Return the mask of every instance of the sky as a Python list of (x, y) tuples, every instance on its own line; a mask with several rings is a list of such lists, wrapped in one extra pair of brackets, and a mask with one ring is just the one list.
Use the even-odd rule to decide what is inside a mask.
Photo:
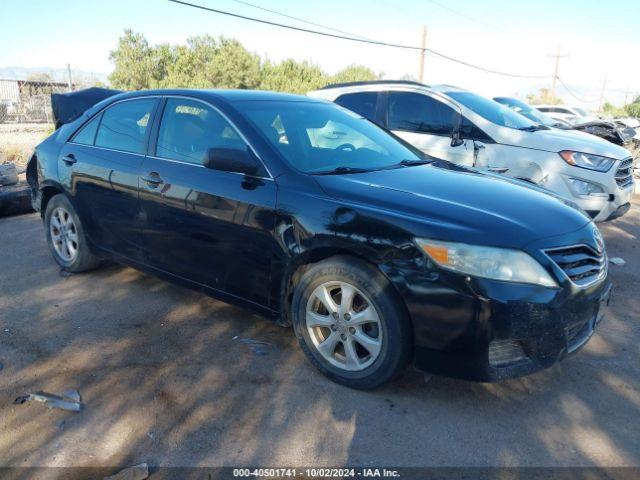
[[(250, 3), (372, 39), (401, 44), (420, 45), (422, 25), (427, 25), (427, 47), (447, 55), (491, 69), (526, 75), (553, 75), (554, 59), (550, 57), (561, 44), (562, 53), (570, 56), (561, 59), (559, 75), (579, 98), (574, 98), (560, 86), (557, 91), (566, 103), (594, 108), (598, 106), (603, 80), (606, 76), (605, 100), (621, 105), (625, 99), (640, 94), (640, 0), (539, 0), (535, 1), (471, 0), (325, 0), (321, 2), (286, 0), (246, 0)], [(410, 75), (417, 78), (419, 69), (419, 52), (369, 45), (285, 30), (190, 8), (163, 0), (117, 0), (105, 1), (67, 0), (0, 0), (0, 67), (37, 67), (45, 70), (63, 68), (69, 63), (73, 69), (107, 75), (113, 70), (109, 55), (125, 27), (144, 34), (150, 43), (184, 43), (188, 37), (201, 34), (222, 35), (239, 40), (248, 49), (274, 61), (290, 58), (313, 61), (330, 74), (352, 63), (362, 64), (390, 79)], [(521, 96), (550, 84), (552, 80), (516, 79), (485, 73), (427, 54), (425, 61), (425, 83), (448, 83), (489, 96), (502, 95)], [(313, 29), (318, 28), (256, 9), (234, 0), (188, 0), (209, 7)]]

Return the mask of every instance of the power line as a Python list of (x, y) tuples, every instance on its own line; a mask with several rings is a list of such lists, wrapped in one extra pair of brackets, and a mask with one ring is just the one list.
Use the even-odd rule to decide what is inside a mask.
[(572, 91), (564, 81), (559, 77), (557, 77), (557, 79), (567, 92), (568, 93), (574, 98), (579, 101), (583, 103), (593, 103), (599, 100), (594, 99), (592, 100), (587, 100), (580, 97)]
[(504, 32), (504, 31), (494, 26), (484, 22), (462, 12), (456, 10), (446, 5), (435, 0), (426, 0), (431, 3), (454, 14), (466, 19), (472, 22), (476, 23), (492, 30)]
[(472, 64), (449, 56), (431, 49), (417, 46), (391, 43), (375, 40), (354, 37), (352, 34), (346, 35), (339, 35), (275, 22), (212, 8), (179, 0), (167, 0), (170, 2), (223, 15), (273, 26), (297, 31), (345, 40), (375, 45), (404, 49), (425, 51), (450, 61), (488, 73), (515, 78), (546, 79), (552, 77), (549, 75), (530, 75), (514, 74), (491, 69)]
[(331, 27), (316, 23), (297, 17), (273, 10), (264, 7), (240, 0), (230, 0), (237, 3), (281, 16), (287, 18), (291, 19), (307, 24), (322, 28), (339, 33), (362, 39), (369, 40), (368, 38), (348, 32)]

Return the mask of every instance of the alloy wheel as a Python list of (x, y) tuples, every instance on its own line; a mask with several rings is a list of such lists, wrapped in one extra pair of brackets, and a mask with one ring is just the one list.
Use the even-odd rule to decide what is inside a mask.
[(305, 318), (307, 330), (315, 347), (322, 357), (336, 367), (350, 371), (358, 371), (369, 367), (380, 355), (383, 340), (381, 319), (371, 300), (360, 290), (347, 282), (326, 282), (314, 289), (307, 303)]
[(78, 232), (72, 216), (67, 210), (61, 207), (57, 207), (51, 214), (50, 223), (50, 231), (52, 243), (55, 251), (61, 259), (67, 262), (73, 262), (76, 258), (78, 254), (79, 244)]

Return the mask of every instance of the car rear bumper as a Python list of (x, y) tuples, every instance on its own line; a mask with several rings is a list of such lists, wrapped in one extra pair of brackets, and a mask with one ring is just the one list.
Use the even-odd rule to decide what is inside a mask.
[(406, 269), (388, 269), (386, 273), (403, 297), (414, 327), (414, 364), (418, 369), (440, 375), (476, 381), (495, 381), (526, 375), (549, 367), (583, 347), (591, 337), (604, 315), (611, 296), (611, 283), (605, 278), (582, 289), (568, 281), (556, 289), (475, 278), (442, 271), (436, 274)]

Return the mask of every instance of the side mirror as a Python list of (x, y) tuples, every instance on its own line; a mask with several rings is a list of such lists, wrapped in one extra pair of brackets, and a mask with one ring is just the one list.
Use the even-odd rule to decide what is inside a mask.
[(456, 147), (460, 146), (464, 144), (464, 139), (462, 139), (459, 130), (453, 132), (451, 138), (451, 145), (452, 147)]
[(461, 136), (462, 119), (462, 115), (459, 113), (457, 113), (456, 116), (454, 129), (451, 135), (451, 141), (450, 145), (453, 147), (457, 147), (463, 145), (464, 141)]
[(253, 153), (249, 149), (225, 148), (209, 148), (206, 153), (204, 162), (204, 166), (209, 169), (253, 175), (257, 173), (259, 169), (259, 165), (258, 160)]

